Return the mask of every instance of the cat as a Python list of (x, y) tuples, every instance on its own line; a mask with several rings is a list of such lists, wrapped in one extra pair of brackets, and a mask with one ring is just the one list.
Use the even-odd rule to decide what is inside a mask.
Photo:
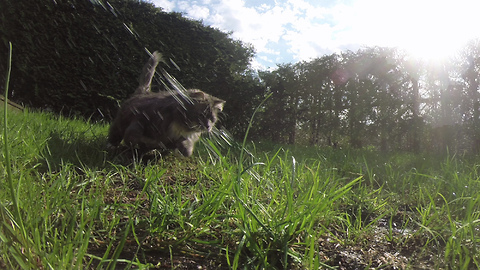
[(192, 155), (195, 143), (199, 140), (202, 133), (211, 132), (218, 119), (218, 115), (223, 109), (225, 101), (205, 93), (197, 89), (191, 89), (174, 93), (163, 91), (157, 93), (151, 92), (151, 84), (156, 68), (162, 57), (160, 53), (154, 52), (144, 67), (139, 80), (139, 84), (132, 97), (122, 104), (109, 130), (108, 142), (110, 147), (117, 147), (122, 141), (128, 146), (140, 149), (144, 153), (156, 149), (164, 151), (178, 149), (182, 155), (188, 157)]

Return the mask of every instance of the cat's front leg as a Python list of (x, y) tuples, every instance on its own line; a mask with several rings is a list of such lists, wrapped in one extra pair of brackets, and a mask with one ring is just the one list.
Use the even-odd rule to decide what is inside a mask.
[(177, 142), (177, 149), (181, 152), (183, 156), (188, 157), (190, 157), (193, 153), (194, 146), (194, 142), (190, 140), (186, 139), (182, 141), (181, 140), (178, 144)]

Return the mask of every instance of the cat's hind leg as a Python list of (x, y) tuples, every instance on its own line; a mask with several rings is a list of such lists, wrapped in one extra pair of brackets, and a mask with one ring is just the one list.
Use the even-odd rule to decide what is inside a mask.
[(140, 122), (136, 121), (134, 121), (127, 127), (124, 134), (123, 139), (126, 145), (133, 147), (137, 147), (142, 140), (144, 132), (144, 127)]
[(125, 130), (123, 130), (120, 124), (116, 121), (114, 121), (110, 127), (107, 142), (107, 148), (113, 148), (119, 146), (124, 136)]

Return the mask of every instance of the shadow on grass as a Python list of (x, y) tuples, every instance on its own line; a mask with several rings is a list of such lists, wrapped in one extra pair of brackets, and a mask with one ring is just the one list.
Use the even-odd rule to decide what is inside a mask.
[(63, 165), (70, 164), (80, 168), (86, 167), (93, 170), (100, 170), (109, 166), (109, 154), (106, 149), (106, 138), (104, 137), (87, 138), (84, 136), (65, 136), (62, 134), (56, 132), (52, 132), (43, 150), (41, 155), (43, 159), (41, 162), (41, 168), (45, 170), (57, 171), (60, 170)]
[[(56, 132), (52, 132), (44, 148), (41, 152), (42, 159), (40, 169), (45, 172), (48, 170), (53, 171), (57, 171), (61, 169), (63, 165), (70, 164), (78, 168), (87, 168), (93, 170), (102, 170), (106, 168), (111, 168), (116, 165), (127, 166), (133, 165), (139, 158), (138, 153), (134, 152), (128, 147), (123, 145), (113, 149), (107, 149), (107, 141), (105, 136), (96, 136), (93, 138), (88, 138), (83, 135), (69, 136)], [(156, 151), (152, 151), (141, 156), (140, 162), (146, 165), (147, 163), (156, 161), (172, 154), (172, 151), (166, 151), (162, 152)]]

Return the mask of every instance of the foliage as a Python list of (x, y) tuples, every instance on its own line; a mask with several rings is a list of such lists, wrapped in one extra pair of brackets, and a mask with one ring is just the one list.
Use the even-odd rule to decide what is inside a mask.
[(259, 137), (266, 138), (279, 143), (339, 146), (358, 148), (372, 146), (384, 151), (406, 150), (416, 152), (428, 150), (439, 151), (471, 151), (478, 152), (480, 143), (478, 133), (480, 114), (479, 79), (480, 47), (478, 41), (471, 41), (456, 58), (439, 62), (426, 62), (415, 59), (398, 49), (374, 47), (328, 55), (306, 62), (278, 66), (276, 70), (260, 73), (260, 78), (265, 84), (266, 92), (274, 93), (260, 114), (256, 131)]
[[(225, 113), (230, 117), (224, 121), (224, 125), (235, 127), (246, 127), (245, 118), (236, 118), (234, 111), (241, 107), (246, 115), (251, 114), (256, 93), (258, 88), (255, 77), (249, 71), (249, 63), (254, 53), (251, 47), (232, 39), (230, 35), (196, 21), (189, 20), (176, 13), (167, 13), (147, 2), (134, 0), (89, 1), (85, 0), (27, 1), (5, 0), (0, 3), (1, 40), (5, 45), (9, 40), (14, 44), (13, 69), (11, 81), (12, 99), (29, 105), (36, 108), (47, 108), (55, 112), (62, 112), (67, 115), (77, 115), (97, 119), (104, 117), (108, 120), (113, 117), (120, 102), (128, 97), (136, 87), (136, 78), (149, 55), (144, 52), (157, 50), (163, 53), (166, 62), (164, 67), (187, 88), (199, 88), (228, 102)], [(0, 57), (0, 73), (4, 74), (4, 53)], [(164, 90), (164, 85), (156, 83), (155, 90)]]

